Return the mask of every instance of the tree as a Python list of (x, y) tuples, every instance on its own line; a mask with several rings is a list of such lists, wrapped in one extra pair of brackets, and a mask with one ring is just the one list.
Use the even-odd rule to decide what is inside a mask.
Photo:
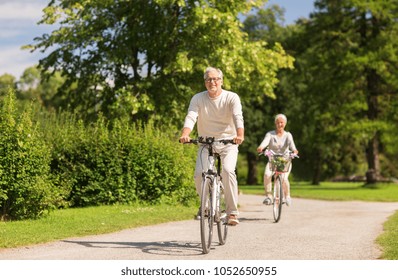
[(39, 98), (40, 93), (38, 91), (39, 85), (41, 81), (41, 78), (40, 71), (37, 67), (33, 66), (26, 69), (25, 69), (18, 82), (19, 91), (17, 95), (18, 99), (29, 99), (27, 100), (35, 99)]
[[(180, 123), (186, 110), (180, 104), (186, 104), (193, 93), (203, 90), (203, 70), (210, 65), (220, 67), (225, 73), (225, 86), (238, 91), (242, 99), (265, 95), (272, 96), (274, 87), (278, 81), (276, 74), (278, 69), (291, 66), (292, 60), (283, 50), (279, 44), (267, 49), (264, 43), (249, 41), (246, 33), (242, 31), (238, 16), (264, 4), (264, 0), (244, 1), (223, 1), (139, 0), (135, 1), (113, 0), (92, 1), (86, 0), (63, 0), (58, 2), (52, 1), (47, 7), (41, 23), (52, 24), (59, 23), (59, 28), (51, 33), (35, 39), (37, 43), (29, 47), (34, 51), (52, 49), (51, 53), (39, 62), (44, 71), (60, 71), (65, 78), (64, 87), (60, 87), (59, 94), (68, 96), (63, 105), (94, 115), (100, 110), (109, 117), (122, 107), (129, 108), (132, 119), (147, 119), (149, 114), (154, 114), (159, 119)], [(77, 88), (70, 92), (70, 86), (74, 82)]]
[(10, 74), (2, 74), (4, 75), (0, 76), (0, 96), (4, 96), (8, 94), (9, 89), (11, 89), (15, 90), (16, 88), (16, 80), (14, 76)]
[[(380, 179), (380, 164), (379, 159), (382, 136), (390, 133), (387, 128), (391, 128), (392, 122), (388, 116), (392, 106), (382, 100), (387, 100), (396, 95), (398, 87), (397, 78), (397, 43), (393, 38), (397, 35), (398, 27), (397, 20), (397, 3), (393, 1), (382, 1), (345, 0), (341, 1), (320, 0), (315, 2), (316, 11), (310, 16), (311, 20), (305, 25), (306, 31), (305, 37), (309, 40), (309, 47), (303, 54), (307, 61), (306, 70), (310, 73), (311, 79), (308, 85), (307, 100), (311, 103), (307, 105), (312, 121), (317, 123), (318, 128), (313, 130), (311, 142), (316, 144), (315, 157), (315, 177), (314, 182), (319, 182), (320, 172), (324, 172), (329, 168), (333, 168), (333, 162), (356, 158), (361, 151), (365, 149), (368, 167), (367, 174), (367, 183), (373, 183)], [(385, 107), (380, 107), (382, 102)]]

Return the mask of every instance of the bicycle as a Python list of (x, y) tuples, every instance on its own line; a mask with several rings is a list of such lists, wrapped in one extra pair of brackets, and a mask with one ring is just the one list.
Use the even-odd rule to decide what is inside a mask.
[(276, 223), (280, 221), (282, 210), (282, 206), (285, 202), (285, 196), (283, 188), (284, 177), (286, 172), (289, 170), (291, 163), (292, 159), (298, 156), (290, 151), (286, 153), (282, 154), (278, 154), (268, 149), (265, 149), (262, 154), (268, 157), (270, 170), (274, 173), (273, 176), (272, 196), (273, 214), (274, 220)]
[(228, 220), (224, 195), (224, 187), (223, 185), (220, 171), (221, 165), (220, 155), (214, 151), (213, 147), (214, 143), (233, 144), (233, 140), (228, 139), (216, 139), (213, 137), (200, 137), (197, 139), (192, 139), (186, 143), (198, 144), (202, 144), (204, 149), (208, 149), (208, 159), (209, 165), (207, 170), (203, 171), (202, 176), (200, 214), (200, 225), (202, 250), (204, 254), (209, 253), (211, 246), (213, 235), (213, 228), (214, 224), (217, 224), (218, 237), (220, 245), (224, 245), (226, 242), (228, 231)]

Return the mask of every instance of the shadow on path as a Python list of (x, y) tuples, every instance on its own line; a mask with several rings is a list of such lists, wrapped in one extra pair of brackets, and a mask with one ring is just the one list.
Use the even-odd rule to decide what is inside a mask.
[(96, 248), (129, 249), (138, 249), (145, 253), (150, 254), (161, 255), (174, 256), (192, 256), (201, 255), (202, 251), (201, 244), (192, 242), (182, 241), (173, 241), (151, 242), (118, 242), (84, 241), (79, 241), (63, 240), (62, 242), (68, 243), (72, 243), (86, 247), (91, 248)]

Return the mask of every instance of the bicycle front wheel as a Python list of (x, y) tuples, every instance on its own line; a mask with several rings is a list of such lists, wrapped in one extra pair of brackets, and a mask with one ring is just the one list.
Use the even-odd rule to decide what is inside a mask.
[(277, 222), (280, 220), (281, 216), (283, 200), (283, 194), (282, 181), (280, 176), (277, 176), (274, 181), (274, 191), (273, 196), (274, 194), (273, 205), (273, 213), (275, 222)]
[(226, 242), (227, 235), (228, 231), (227, 221), (226, 206), (225, 200), (224, 189), (222, 182), (220, 182), (219, 201), (219, 206), (217, 210), (218, 215), (217, 216), (217, 228), (218, 232), (219, 242), (220, 245), (224, 245)]
[(209, 253), (211, 245), (213, 233), (213, 227), (214, 221), (212, 199), (212, 180), (208, 178), (205, 178), (202, 184), (201, 207), (201, 217), (200, 222), (201, 238), (202, 250), (204, 254)]

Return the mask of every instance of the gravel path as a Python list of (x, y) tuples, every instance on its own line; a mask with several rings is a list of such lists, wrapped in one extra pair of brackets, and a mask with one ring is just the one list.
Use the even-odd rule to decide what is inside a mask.
[(261, 204), (263, 197), (251, 195), (240, 195), (240, 225), (230, 228), (227, 242), (223, 247), (214, 242), (213, 250), (207, 255), (202, 254), (200, 245), (199, 222), (193, 220), (167, 223), (158, 225), (120, 231), (116, 233), (76, 238), (69, 238), (56, 242), (13, 249), (0, 249), (0, 259), (7, 260), (150, 260), (154, 259), (163, 260), (207, 260), (211, 259), (230, 260), (366, 260), (374, 260), (380, 258), (381, 252), (375, 243), (376, 237), (382, 233), (382, 225), (388, 217), (398, 210), (398, 203), (358, 202), (336, 202), (299, 199), (293, 199), (292, 206), (283, 208), (282, 217), (279, 223), (274, 223), (271, 208)]

